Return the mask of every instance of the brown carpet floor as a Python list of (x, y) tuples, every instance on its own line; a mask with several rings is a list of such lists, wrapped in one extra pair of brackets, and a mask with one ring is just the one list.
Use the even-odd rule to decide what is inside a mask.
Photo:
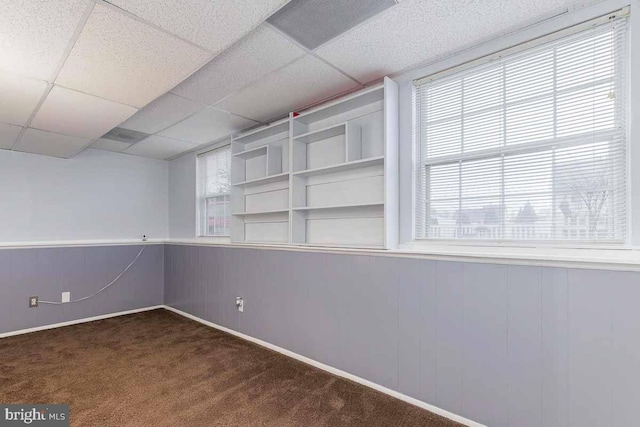
[(347, 426), (422, 426), (445, 427), (461, 425), (350, 381), (340, 378), (267, 349), (192, 321), (165, 310), (157, 310), (18, 336), (0, 339), (0, 403), (70, 403), (71, 426)]

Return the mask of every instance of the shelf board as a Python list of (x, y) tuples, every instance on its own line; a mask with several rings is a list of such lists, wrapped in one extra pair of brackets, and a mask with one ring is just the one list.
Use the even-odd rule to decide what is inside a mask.
[(384, 99), (384, 85), (383, 84), (371, 87), (317, 107), (314, 107), (306, 111), (302, 111), (299, 115), (294, 117), (294, 120), (307, 124), (309, 124), (335, 116), (343, 113)]
[(331, 126), (314, 131), (308, 132), (294, 137), (293, 139), (307, 144), (337, 136), (346, 134), (346, 129), (347, 125), (346, 122)]
[(288, 132), (289, 128), (289, 119), (287, 118), (273, 123), (267, 126), (264, 126), (250, 130), (233, 138), (233, 141), (238, 143), (247, 144), (276, 135), (280, 133)]
[(270, 214), (284, 213), (288, 213), (290, 211), (287, 209), (283, 209), (281, 210), (260, 211), (248, 212), (244, 212), (232, 213), (232, 215), (237, 216), (261, 215)]
[(238, 187), (243, 188), (262, 185), (275, 182), (284, 181), (289, 178), (289, 174), (290, 173), (287, 172), (278, 174), (264, 177), (246, 181), (233, 184), (234, 187)]
[(233, 154), (233, 158), (234, 157), (245, 159), (249, 159), (267, 154), (267, 145), (264, 145), (259, 147), (244, 151)]
[(360, 208), (384, 206), (384, 203), (380, 202), (381, 203), (366, 203), (360, 204), (338, 205), (330, 206), (308, 207), (299, 207), (293, 208), (293, 211), (305, 211), (328, 210), (346, 209), (353, 208)]
[(294, 172), (293, 175), (298, 176), (313, 176), (344, 171), (376, 165), (383, 164), (384, 162), (384, 156), (379, 156), (353, 161), (338, 164), (319, 168), (310, 169)]

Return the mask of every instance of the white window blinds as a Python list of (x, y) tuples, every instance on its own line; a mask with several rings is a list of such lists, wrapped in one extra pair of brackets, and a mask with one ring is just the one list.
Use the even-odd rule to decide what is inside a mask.
[(205, 153), (198, 158), (199, 165), (198, 169), (200, 182), (200, 198), (199, 203), (201, 235), (208, 236), (230, 236), (230, 223), (231, 219), (230, 204), (230, 193), (231, 189), (230, 178), (231, 151), (229, 146)]
[(453, 239), (600, 241), (621, 242), (626, 239), (627, 210), (626, 73), (627, 19), (616, 20), (434, 81), (416, 82), (415, 128), (416, 194), (415, 212), (416, 238)]

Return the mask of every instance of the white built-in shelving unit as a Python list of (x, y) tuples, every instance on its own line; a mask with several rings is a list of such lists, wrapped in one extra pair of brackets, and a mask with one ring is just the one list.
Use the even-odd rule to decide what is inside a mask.
[(232, 215), (231, 236), (233, 242), (274, 243), (286, 244), (290, 242), (289, 233), (289, 223), (290, 211), (289, 194), (290, 120), (286, 119), (232, 138), (232, 161), (231, 172), (232, 188), (231, 197)]
[(369, 88), (303, 112), (290, 114), (289, 118), (235, 137), (232, 141), (232, 240), (236, 242), (275, 243), (286, 243), (294, 245), (392, 248), (397, 245), (398, 223), (398, 112), (397, 85), (386, 77), (383, 84)]

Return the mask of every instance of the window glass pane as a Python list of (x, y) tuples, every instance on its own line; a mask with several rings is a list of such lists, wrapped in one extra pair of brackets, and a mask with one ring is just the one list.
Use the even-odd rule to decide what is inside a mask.
[(464, 78), (464, 110), (465, 114), (490, 109), (494, 109), (497, 107), (502, 107), (504, 90), (503, 83), (503, 67), (501, 66), (492, 66)]
[(592, 37), (584, 38), (560, 47), (556, 50), (557, 60), (557, 80), (558, 90), (563, 90), (602, 80), (610, 80), (614, 75), (615, 60), (614, 35), (614, 31), (608, 31)]
[(494, 110), (484, 111), (479, 113), (470, 115), (465, 117), (464, 128), (464, 152), (468, 152), (487, 149), (495, 149), (500, 148), (503, 144), (503, 124), (504, 114), (502, 108)]
[(225, 149), (206, 157), (206, 189), (205, 187), (206, 194), (213, 194), (228, 193), (230, 190), (230, 149)]
[(515, 239), (553, 239), (553, 163), (554, 155), (552, 149), (530, 154), (506, 156), (504, 160), (505, 200), (505, 237)]
[(429, 89), (429, 102), (425, 117), (428, 122), (438, 121), (460, 115), (462, 108), (462, 84), (461, 80), (455, 80), (453, 81), (435, 85)]
[(507, 145), (521, 144), (532, 142), (539, 142), (551, 139), (554, 135), (554, 115), (553, 96), (548, 97), (514, 105), (507, 108), (506, 128), (507, 136), (506, 141)]
[(611, 84), (603, 84), (560, 94), (558, 97), (558, 103), (557, 110), (558, 120), (557, 124), (558, 136), (566, 136), (609, 129), (615, 127), (615, 97), (612, 90)]
[(230, 236), (230, 196), (226, 195), (224, 196), (213, 197), (206, 200), (206, 219), (207, 235), (216, 236)]
[(439, 122), (429, 126), (426, 135), (426, 144), (427, 150), (426, 155), (429, 157), (435, 157), (455, 154), (459, 154), (462, 149), (462, 144), (461, 122), (460, 117)]
[(524, 58), (520, 57), (514, 60), (508, 60), (505, 65), (505, 81), (506, 101), (510, 104), (516, 102), (551, 94), (554, 88), (554, 54), (553, 50), (542, 50), (544, 51), (530, 55), (525, 55)]
[(229, 146), (204, 154), (199, 157), (200, 191), (200, 204), (201, 234), (209, 236), (230, 236), (230, 230), (231, 213), (230, 206), (230, 171), (231, 155)]
[(430, 196), (427, 202), (427, 207), (426, 212), (430, 212), (430, 216), (427, 220), (429, 236), (443, 238), (453, 238), (457, 236), (458, 224), (457, 216), (459, 212), (460, 204), (459, 194), (460, 186), (460, 167), (459, 163), (430, 167), (426, 174), (428, 178)]
[(460, 228), (460, 237), (469, 238), (498, 238), (500, 233), (502, 212), (501, 203), (501, 158), (492, 158), (476, 161), (463, 162), (461, 167), (462, 191), (461, 209), (457, 217)]
[(627, 200), (626, 99), (626, 59), (627, 19), (620, 19), (496, 61), (418, 86), (416, 90), (416, 151), (422, 174), (417, 182), (416, 201), (416, 236), (429, 238), (594, 241), (624, 241), (626, 237)]
[(610, 142), (589, 144), (558, 150), (556, 154), (556, 198), (561, 238), (594, 239), (604, 238), (615, 233), (613, 218), (616, 203), (615, 196), (620, 190), (616, 181), (616, 152), (611, 150)]

